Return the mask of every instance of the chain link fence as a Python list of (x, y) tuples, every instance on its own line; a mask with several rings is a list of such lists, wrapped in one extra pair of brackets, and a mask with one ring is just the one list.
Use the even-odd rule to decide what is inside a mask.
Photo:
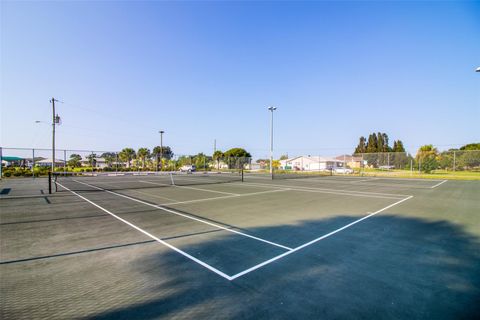
[[(414, 155), (404, 152), (367, 153), (332, 155), (301, 155), (273, 161), (273, 176), (294, 177), (303, 177), (337, 175), (361, 175), (384, 176), (419, 176), (426, 177), (438, 175), (443, 175), (447, 178), (451, 177), (480, 178), (480, 150), (452, 150), (440, 152), (433, 150), (429, 151), (420, 151)], [(265, 161), (264, 168), (269, 170), (269, 161)]]
[(22, 148), (6, 148), (0, 147), (0, 173), (2, 178), (17, 177), (36, 177), (47, 176), (49, 171), (62, 172), (97, 172), (160, 171), (226, 171), (238, 171), (242, 169), (250, 170), (252, 162), (250, 157), (222, 157), (214, 158), (201, 153), (196, 155), (173, 155), (167, 154), (162, 156), (148, 152), (136, 151), (132, 149), (119, 151), (108, 151), (55, 149), (55, 159), (52, 158), (52, 149)]

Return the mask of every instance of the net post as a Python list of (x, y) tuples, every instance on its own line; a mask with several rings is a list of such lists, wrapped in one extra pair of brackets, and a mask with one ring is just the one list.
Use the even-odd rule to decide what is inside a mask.
[(35, 150), (33, 147), (32, 152), (32, 177), (35, 178), (35, 169), (34, 171), (35, 165)]
[(48, 173), (48, 193), (51, 194), (52, 194), (52, 188), (51, 184), (52, 174), (50, 170)]

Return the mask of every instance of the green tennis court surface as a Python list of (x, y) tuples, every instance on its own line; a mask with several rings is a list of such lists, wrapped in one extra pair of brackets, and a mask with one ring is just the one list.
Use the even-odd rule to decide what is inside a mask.
[(266, 175), (245, 175), (244, 181), (223, 176), (201, 177), (185, 175), (173, 178), (164, 176), (94, 177), (71, 177), (57, 180), (57, 191), (49, 196), (47, 179), (19, 179), (3, 180), (0, 185), (1, 289), (1, 319), (50, 319), (81, 318), (111, 319), (184, 318), (256, 318), (294, 319), (385, 318), (389, 319), (422, 318), (442, 319), (479, 318), (480, 308), (480, 182), (332, 176), (272, 180)]

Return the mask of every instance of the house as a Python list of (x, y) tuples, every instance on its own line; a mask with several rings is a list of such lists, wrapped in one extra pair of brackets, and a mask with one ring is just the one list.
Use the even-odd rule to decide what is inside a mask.
[(108, 163), (107, 163), (105, 158), (101, 157), (93, 157), (95, 158), (90, 158), (82, 159), (80, 162), (82, 166), (86, 166), (88, 167), (93, 166), (93, 167), (102, 169), (106, 167), (109, 167)]
[(308, 171), (329, 170), (335, 168), (344, 167), (344, 162), (332, 157), (308, 156), (300, 156), (284, 160), (280, 160), (280, 170)]
[(342, 161), (342, 163), (345, 163), (347, 167), (354, 168), (362, 168), (364, 163), (362, 157), (348, 155), (344, 154), (346, 155), (341, 155), (334, 158), (337, 160)]
[[(38, 161), (36, 161), (35, 164), (36, 166), (45, 167), (51, 167), (52, 165), (52, 158), (48, 158)], [(55, 167), (63, 167), (65, 164), (64, 160), (59, 159), (55, 159)]]
[(2, 166), (8, 167), (15, 166), (26, 166), (26, 159), (20, 157), (12, 156), (2, 156), (1, 158), (1, 162)]

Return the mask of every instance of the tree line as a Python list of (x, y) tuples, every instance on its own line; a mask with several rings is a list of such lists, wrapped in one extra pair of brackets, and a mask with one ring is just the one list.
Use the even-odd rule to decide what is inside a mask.
[[(201, 153), (194, 155), (186, 155), (178, 156), (175, 160), (173, 150), (168, 146), (161, 147), (156, 145), (151, 152), (149, 148), (144, 147), (140, 148), (136, 151), (132, 148), (123, 148), (119, 153), (111, 152), (105, 152), (100, 154), (92, 153), (85, 157), (91, 167), (96, 167), (98, 158), (103, 158), (107, 166), (111, 168), (120, 166), (129, 169), (149, 169), (156, 168), (173, 170), (184, 165), (194, 165), (198, 168), (203, 168), (207, 169), (214, 160), (218, 163), (226, 161), (229, 168), (235, 166), (239, 166), (248, 162), (251, 155), (245, 149), (239, 148), (233, 148), (223, 152), (218, 150), (211, 156)], [(70, 168), (82, 167), (82, 157), (78, 154), (71, 154), (67, 164)], [(245, 159), (240, 162), (232, 159)]]
[(438, 169), (453, 170), (471, 170), (480, 167), (480, 143), (475, 143), (467, 144), (457, 149), (451, 149), (441, 152), (431, 144), (421, 146), (414, 157), (406, 152), (402, 140), (394, 140), (393, 147), (389, 146), (389, 136), (385, 133), (379, 132), (370, 134), (367, 140), (364, 136), (359, 137), (359, 142), (354, 151), (354, 156), (361, 156), (367, 163), (367, 165), (375, 168), (396, 169), (413, 169), (428, 173)]

